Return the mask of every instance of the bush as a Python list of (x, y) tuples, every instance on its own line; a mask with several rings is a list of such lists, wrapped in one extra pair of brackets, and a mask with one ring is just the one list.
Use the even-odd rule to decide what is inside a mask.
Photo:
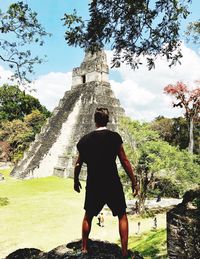
[(155, 214), (152, 210), (146, 209), (144, 209), (146, 210), (142, 212), (141, 217), (144, 218), (150, 218), (155, 216)]
[(0, 197), (0, 206), (5, 206), (9, 204), (9, 201), (7, 197)]
[(150, 197), (155, 196), (157, 197), (159, 195), (161, 197), (178, 198), (179, 198), (180, 194), (180, 192), (177, 185), (174, 183), (169, 179), (162, 178), (158, 180), (157, 181), (153, 190), (149, 190), (149, 193), (148, 193)]

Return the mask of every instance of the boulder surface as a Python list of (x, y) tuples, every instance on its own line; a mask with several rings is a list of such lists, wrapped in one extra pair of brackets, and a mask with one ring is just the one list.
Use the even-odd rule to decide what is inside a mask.
[[(19, 249), (12, 253), (8, 255), (5, 259), (118, 259), (123, 258), (121, 255), (121, 248), (116, 244), (110, 243), (97, 240), (89, 240), (89, 250), (87, 254), (83, 254), (81, 251), (81, 240), (77, 241), (76, 241), (66, 244), (68, 245), (62, 245), (48, 252), (44, 252), (38, 249), (33, 248), (29, 248)], [(139, 253), (135, 251), (135, 252), (129, 250), (129, 254), (128, 258), (140, 259), (144, 259), (143, 258)]]

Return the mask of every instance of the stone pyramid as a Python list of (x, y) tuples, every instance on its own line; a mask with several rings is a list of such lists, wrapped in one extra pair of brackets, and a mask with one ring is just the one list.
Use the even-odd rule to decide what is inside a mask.
[[(86, 52), (84, 59), (79, 68), (73, 68), (72, 79), (72, 86), (70, 91), (66, 91), (63, 98), (60, 101), (58, 107), (55, 108), (52, 115), (35, 139), (21, 161), (15, 166), (11, 173), (12, 176), (23, 179), (26, 178), (35, 178), (56, 175), (62, 177), (73, 177), (73, 168), (77, 153), (76, 145), (79, 139), (84, 135), (95, 129), (93, 118), (96, 107), (108, 107), (110, 114), (110, 121), (107, 127), (112, 130), (117, 130), (117, 124), (119, 117), (124, 116), (124, 111), (120, 106), (120, 102), (115, 97), (110, 85), (108, 77), (109, 71), (106, 58), (106, 55), (104, 51), (100, 51), (93, 54)], [(84, 178), (84, 170), (83, 170), (82, 178)]]

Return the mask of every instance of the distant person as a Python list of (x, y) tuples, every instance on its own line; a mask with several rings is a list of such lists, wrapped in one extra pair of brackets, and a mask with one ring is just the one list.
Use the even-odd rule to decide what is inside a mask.
[(157, 229), (157, 219), (158, 218), (154, 217), (154, 224), (153, 228), (156, 229)]
[(97, 223), (100, 227), (104, 227), (104, 217), (102, 211), (100, 214), (99, 212), (97, 219), (98, 217), (98, 223)]
[(100, 226), (101, 226), (101, 222), (100, 224), (101, 220), (101, 217), (100, 212), (97, 217), (98, 221), (97, 225), (98, 224)]
[(139, 205), (137, 200), (135, 203), (135, 211), (137, 215), (139, 212)]
[(104, 218), (103, 213), (100, 213), (100, 226), (103, 227), (104, 227)]
[(156, 202), (160, 202), (161, 200), (161, 196), (160, 193), (157, 197), (157, 198)]
[(139, 220), (138, 225), (137, 235), (138, 234), (140, 233), (141, 222)]
[(107, 108), (97, 108), (94, 115), (94, 119), (96, 127), (96, 130), (89, 133), (81, 138), (77, 145), (79, 153), (75, 166), (74, 173), (74, 190), (80, 193), (81, 185), (79, 180), (79, 176), (83, 162), (87, 164), (87, 171), (86, 192), (84, 208), (85, 212), (82, 225), (82, 252), (87, 254), (88, 248), (88, 239), (90, 232), (93, 217), (98, 215), (106, 203), (110, 209), (111, 209), (113, 216), (118, 216), (119, 224), (119, 231), (121, 240), (122, 254), (126, 259), (128, 252), (127, 253), (128, 239), (128, 221), (126, 213), (126, 204), (122, 185), (118, 173), (115, 159), (118, 156), (123, 167), (130, 179), (132, 184), (132, 190), (135, 196), (138, 194), (138, 186), (130, 163), (126, 156), (122, 143), (123, 143), (121, 137), (118, 133), (108, 130), (106, 127), (109, 120), (109, 113)]

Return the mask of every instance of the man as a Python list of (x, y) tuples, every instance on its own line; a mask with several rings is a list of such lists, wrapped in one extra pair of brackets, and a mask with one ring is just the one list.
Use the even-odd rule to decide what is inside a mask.
[(116, 163), (115, 161), (117, 156), (118, 156), (123, 167), (132, 182), (132, 189), (134, 194), (138, 195), (138, 187), (131, 165), (127, 158), (123, 148), (121, 136), (117, 133), (109, 130), (106, 127), (109, 120), (109, 113), (107, 108), (97, 108), (94, 117), (96, 128), (96, 130), (89, 133), (81, 138), (77, 145), (79, 153), (75, 166), (74, 173), (74, 190), (80, 193), (81, 185), (79, 180), (79, 176), (83, 162), (87, 164), (87, 171), (86, 192), (84, 208), (85, 210), (85, 214), (82, 225), (82, 252), (87, 254), (87, 249), (88, 239), (91, 228), (92, 220), (94, 216), (97, 216), (105, 204), (110, 208), (114, 216), (118, 216), (119, 222), (119, 232), (121, 240), (122, 256), (126, 257), (128, 253), (127, 251), (128, 241), (128, 221), (126, 213), (126, 204), (123, 189), (118, 175)]

